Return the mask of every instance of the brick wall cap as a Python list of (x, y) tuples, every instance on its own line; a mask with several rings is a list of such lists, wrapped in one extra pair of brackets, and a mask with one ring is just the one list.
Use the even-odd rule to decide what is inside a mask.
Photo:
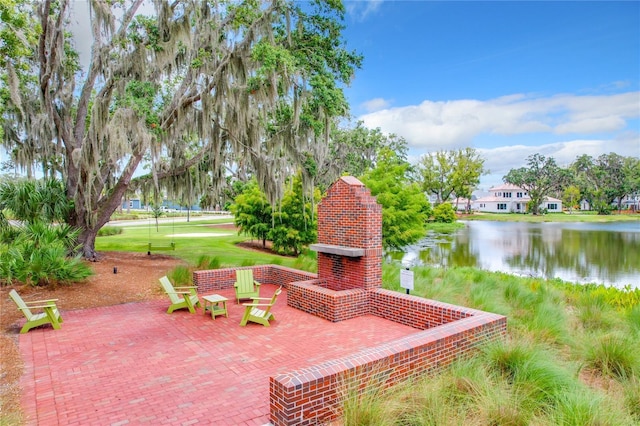
[(354, 186), (364, 186), (364, 185), (360, 180), (355, 177), (351, 176), (344, 176), (340, 178), (340, 179), (349, 185)]

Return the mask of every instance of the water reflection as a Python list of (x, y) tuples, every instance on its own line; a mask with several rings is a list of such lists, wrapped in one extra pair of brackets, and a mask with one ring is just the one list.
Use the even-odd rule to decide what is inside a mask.
[(494, 271), (502, 271), (525, 276), (536, 276), (583, 283), (596, 282), (620, 287), (629, 284), (633, 287), (640, 287), (640, 223), (623, 222), (619, 223), (522, 223), (479, 221), (465, 222), (465, 227), (451, 234), (430, 233), (424, 240), (402, 252), (387, 253), (388, 257), (405, 265), (458, 266), (471, 266)]

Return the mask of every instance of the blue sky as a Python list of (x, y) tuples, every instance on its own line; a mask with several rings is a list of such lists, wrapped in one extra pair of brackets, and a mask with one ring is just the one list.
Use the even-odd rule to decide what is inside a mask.
[(472, 146), (482, 154), (491, 173), (481, 179), (481, 190), (498, 183), (509, 169), (524, 166), (528, 155), (538, 153), (555, 158), (559, 165), (566, 166), (581, 154), (598, 155), (611, 152), (640, 158), (640, 2), (550, 1), (516, 2), (406, 1), (346, 1), (345, 35), (347, 47), (364, 55), (364, 63), (346, 92), (353, 115), (368, 127), (403, 136), (409, 142), (411, 161), (432, 151)]

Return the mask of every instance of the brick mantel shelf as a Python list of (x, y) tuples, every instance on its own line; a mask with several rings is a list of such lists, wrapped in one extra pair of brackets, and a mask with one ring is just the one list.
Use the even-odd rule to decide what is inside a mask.
[(322, 253), (331, 254), (344, 256), (351, 257), (363, 257), (365, 254), (365, 249), (363, 248), (341, 246), (337, 245), (316, 243), (310, 245), (310, 249)]

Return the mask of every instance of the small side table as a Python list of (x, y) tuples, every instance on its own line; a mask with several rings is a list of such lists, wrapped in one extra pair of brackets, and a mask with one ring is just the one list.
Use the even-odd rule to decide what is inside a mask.
[(206, 314), (208, 308), (211, 312), (211, 317), (215, 320), (216, 315), (224, 315), (228, 318), (228, 314), (227, 307), (226, 303), (228, 299), (220, 295), (214, 294), (213, 295), (203, 296), (202, 298), (204, 301), (204, 313)]

